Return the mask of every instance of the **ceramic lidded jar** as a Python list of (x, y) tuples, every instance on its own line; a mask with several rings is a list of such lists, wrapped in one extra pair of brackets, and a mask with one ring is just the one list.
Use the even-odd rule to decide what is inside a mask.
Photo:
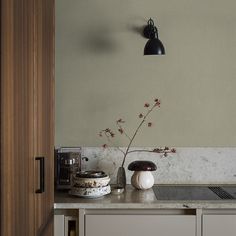
[(150, 188), (153, 186), (154, 182), (154, 178), (151, 172), (151, 171), (155, 171), (157, 168), (157, 167), (153, 162), (149, 161), (135, 161), (131, 163), (130, 163), (128, 167), (128, 170), (134, 171), (134, 172), (131, 178), (131, 184), (136, 188), (141, 190), (145, 190)]

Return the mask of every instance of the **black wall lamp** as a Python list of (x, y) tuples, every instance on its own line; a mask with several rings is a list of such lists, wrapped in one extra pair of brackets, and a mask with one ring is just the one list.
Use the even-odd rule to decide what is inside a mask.
[(145, 46), (144, 51), (144, 55), (165, 55), (165, 49), (162, 43), (159, 39), (158, 36), (158, 32), (157, 28), (154, 24), (154, 21), (150, 18), (147, 23), (147, 27), (146, 25), (143, 31), (144, 36), (149, 39)]

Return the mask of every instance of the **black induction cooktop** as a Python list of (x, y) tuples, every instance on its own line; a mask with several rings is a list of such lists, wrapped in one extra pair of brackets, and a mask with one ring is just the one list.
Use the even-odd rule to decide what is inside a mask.
[(159, 200), (236, 200), (236, 186), (194, 186), (178, 185), (174, 186), (173, 185), (169, 186), (153, 186), (153, 190), (158, 201)]

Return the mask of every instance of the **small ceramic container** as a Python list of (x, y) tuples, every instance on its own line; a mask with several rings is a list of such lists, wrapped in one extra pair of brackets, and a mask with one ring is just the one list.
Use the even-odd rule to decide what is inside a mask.
[(99, 178), (82, 178), (73, 176), (72, 179), (72, 186), (80, 187), (85, 188), (95, 188), (107, 186), (110, 181), (110, 179), (107, 175), (107, 177)]
[(154, 184), (154, 178), (151, 172), (151, 171), (155, 171), (157, 168), (155, 164), (153, 162), (149, 161), (135, 161), (131, 163), (130, 163), (128, 167), (129, 170), (134, 171), (134, 173), (131, 178), (131, 184), (136, 188), (142, 190), (150, 189)]
[(110, 193), (111, 191), (110, 185), (108, 185), (108, 186), (96, 188), (82, 188), (72, 187), (69, 193), (72, 195), (85, 198), (96, 198), (101, 197)]

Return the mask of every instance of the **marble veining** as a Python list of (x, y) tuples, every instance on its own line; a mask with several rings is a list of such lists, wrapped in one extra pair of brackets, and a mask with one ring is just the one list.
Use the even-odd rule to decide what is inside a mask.
[[(132, 172), (127, 170), (127, 167), (129, 163), (135, 160), (149, 160), (154, 162), (157, 166), (157, 170), (153, 172), (155, 184), (236, 184), (236, 148), (180, 148), (176, 147), (177, 152), (166, 157), (162, 157), (161, 154), (151, 153), (132, 153), (127, 157), (125, 165), (127, 177), (127, 182), (130, 183)], [(82, 164), (82, 169), (87, 170), (93, 169), (98, 170), (103, 170), (110, 176), (112, 185), (116, 182), (116, 175), (118, 167), (121, 165), (122, 160), (122, 156), (116, 148), (111, 148), (105, 149), (97, 147), (83, 147), (82, 150), (83, 159)], [(151, 149), (150, 147), (145, 149)]]

